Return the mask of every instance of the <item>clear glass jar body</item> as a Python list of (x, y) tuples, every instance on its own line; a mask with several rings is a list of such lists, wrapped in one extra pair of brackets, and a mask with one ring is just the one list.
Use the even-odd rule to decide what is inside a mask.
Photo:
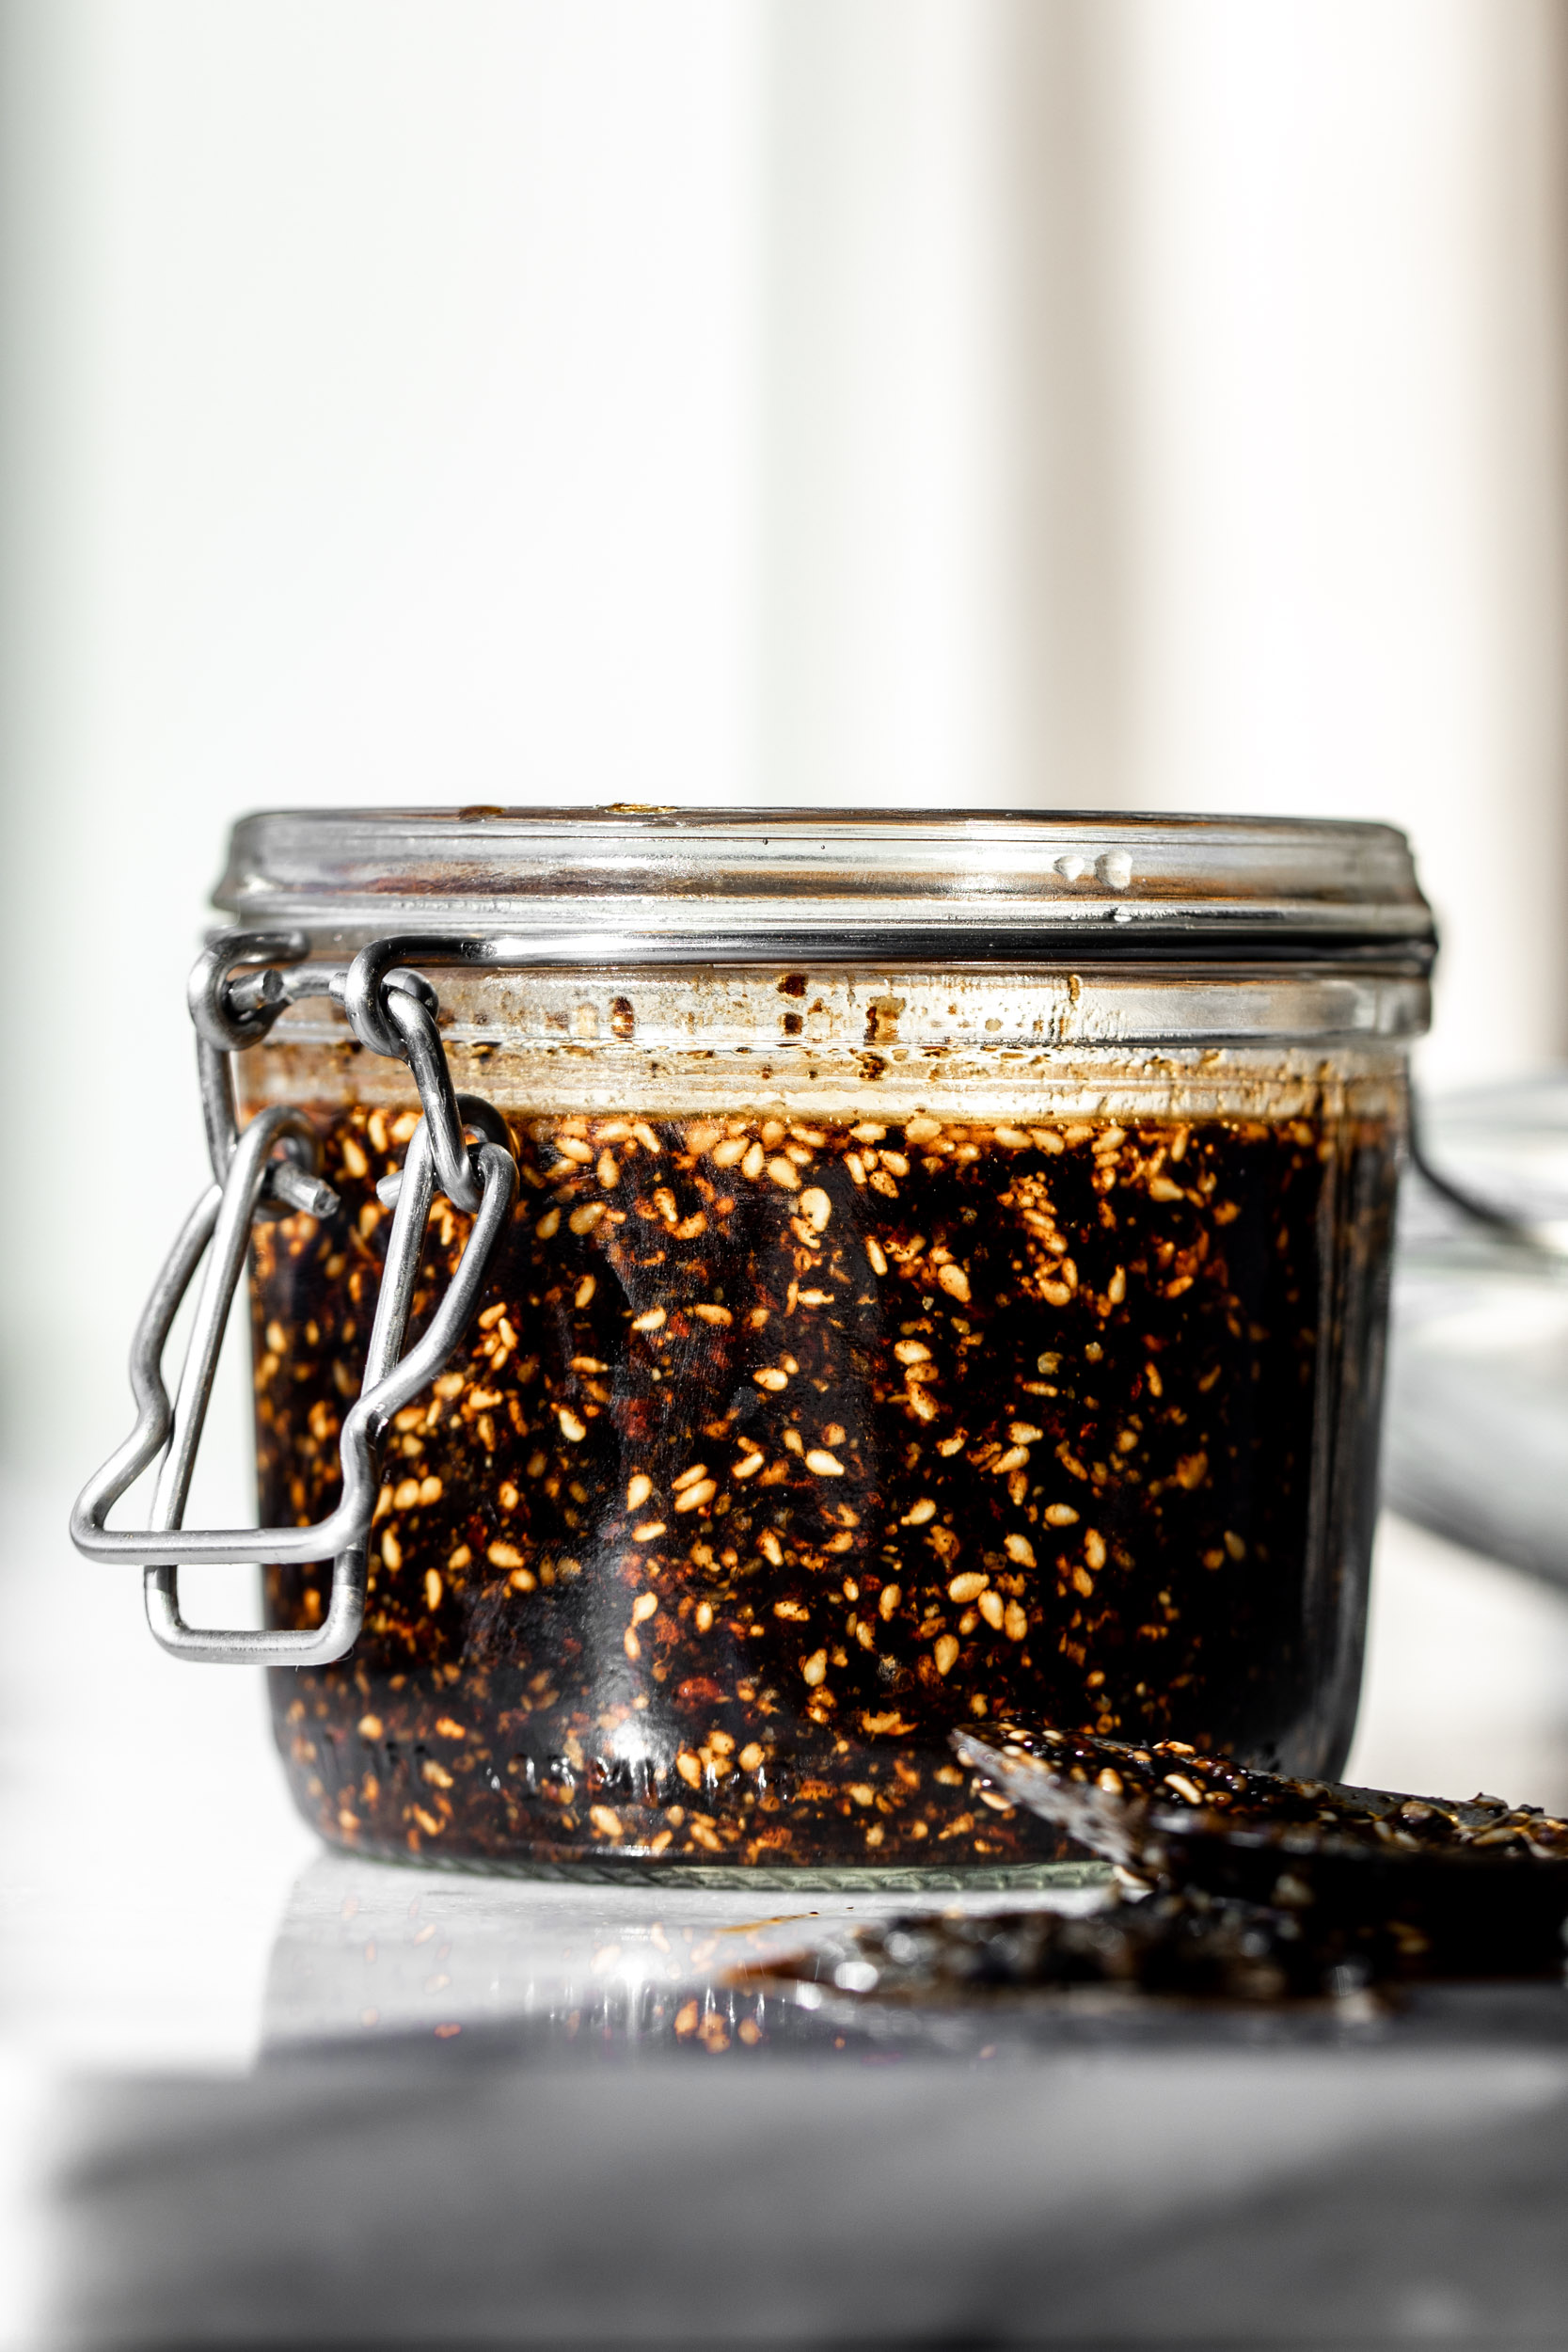
[[(1052, 1858), (1050, 1836), (958, 1770), (950, 1732), (1012, 1719), (1180, 1740), (1309, 1774), (1339, 1768), (1354, 1720), (1372, 1518), (1391, 1208), (1404, 1115), (1404, 1036), (1420, 1023), (1421, 981), (1317, 967), (864, 968), (507, 969), (442, 977), (443, 1032), (457, 1086), (491, 1099), (514, 1129), (523, 1189), (467, 1346), (389, 1434), (370, 1552), (366, 1629), (341, 1665), (273, 1677), (277, 1736), (298, 1803), (327, 1838), (372, 1852), (504, 1867), (994, 1867)], [(346, 1214), (328, 1227), (295, 1216), (257, 1232), (253, 1283), (261, 1508), (268, 1520), (319, 1518), (335, 1497), (337, 1427), (355, 1389), (389, 1220), (373, 1193), (419, 1116), (406, 1071), (358, 1050), (331, 1007), (296, 1005), (240, 1064), (244, 1112), (281, 1100), (309, 1110)], [(322, 1573), (268, 1571), (270, 1622), (318, 1622)], [(415, 1328), (467, 1225), (441, 1202), (429, 1235)]]

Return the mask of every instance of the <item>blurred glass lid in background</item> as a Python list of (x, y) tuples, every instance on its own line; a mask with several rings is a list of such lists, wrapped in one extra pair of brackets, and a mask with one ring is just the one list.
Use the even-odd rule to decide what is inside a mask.
[(1563, 1245), (1560, 1254), (1528, 1247), (1469, 1216), (1409, 1169), (1402, 1189), (1384, 1451), (1384, 1500), (1402, 1515), (1483, 1554), (1568, 1585), (1568, 1071), (1456, 1093), (1425, 1105), (1422, 1142), (1427, 1161), (1460, 1188)]

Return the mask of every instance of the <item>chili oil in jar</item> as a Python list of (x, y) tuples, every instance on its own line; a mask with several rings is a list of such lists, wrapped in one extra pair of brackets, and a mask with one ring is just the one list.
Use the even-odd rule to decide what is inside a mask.
[[(861, 897), (839, 925), (820, 868), (803, 906), (799, 869), (829, 821), (608, 814), (337, 820), (325, 849), (309, 818), (256, 819), (239, 834), (227, 897), (255, 921), (254, 869), (304, 862), (326, 881), (303, 907), (297, 874), (267, 874), (269, 921), (308, 919), (327, 956), (386, 930), (470, 929), (499, 944), (483, 968), (431, 969), (454, 1082), (506, 1118), (522, 1183), (467, 1339), (385, 1438), (361, 1636), (339, 1664), (272, 1676), (277, 1736), (297, 1803), (328, 1840), (368, 1852), (500, 1867), (1006, 1870), (1052, 1859), (1052, 1835), (955, 1763), (950, 1733), (1013, 1717), (1127, 1739), (1174, 1738), (1296, 1773), (1338, 1771), (1354, 1721), (1372, 1516), (1386, 1280), (1408, 1039), (1425, 1020), (1424, 914), (1401, 841), (1382, 829), (1075, 818), (844, 819), (834, 847)], [(294, 1004), (240, 1064), (243, 1116), (279, 1101), (308, 1109), (341, 1210), (257, 1227), (251, 1276), (261, 1517), (301, 1524), (329, 1510), (390, 1222), (375, 1184), (399, 1165), (420, 1112), (407, 1071), (359, 1050), (334, 1005)], [(961, 882), (1001, 833), (1024, 880), (1004, 927), (973, 920), (932, 955), (933, 850), (947, 850)], [(417, 1332), (462, 1248), (469, 1219), (437, 1200), (413, 1304)], [(265, 1576), (270, 1624), (319, 1623), (329, 1571), (277, 1567)], [(1259, 904), (1204, 920), (1215, 871), (1256, 882)], [(361, 902), (384, 865), (400, 887), (394, 917)], [(1328, 918), (1303, 911), (1303, 869), (1328, 874)], [(681, 899), (676, 851), (719, 900)]]

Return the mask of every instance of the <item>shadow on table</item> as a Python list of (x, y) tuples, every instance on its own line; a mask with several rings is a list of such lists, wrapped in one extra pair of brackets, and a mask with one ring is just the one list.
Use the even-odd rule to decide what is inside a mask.
[(544, 2073), (503, 2064), (358, 2070), (322, 2060), (233, 2084), (150, 2083), (100, 2090), (79, 2103), (63, 2175), (58, 2339), (74, 2344), (888, 2342), (1561, 2342), (1568, 2299), (1568, 2067), (1516, 2056), (1477, 2063), (1235, 2051), (1019, 2059), (1003, 2068), (728, 2067)]

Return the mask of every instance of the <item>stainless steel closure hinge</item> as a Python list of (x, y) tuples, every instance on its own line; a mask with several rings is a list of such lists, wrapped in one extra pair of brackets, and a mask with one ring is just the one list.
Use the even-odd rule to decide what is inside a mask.
[[(193, 1206), (159, 1274), (134, 1336), (129, 1369), (136, 1419), (130, 1436), (83, 1489), (71, 1517), (71, 1540), (87, 1558), (142, 1565), (149, 1626), (169, 1653), (198, 1661), (293, 1666), (325, 1664), (349, 1653), (363, 1622), (366, 1544), (377, 1493), (376, 1448), (391, 1418), (437, 1375), (464, 1338), (518, 1184), (506, 1122), (486, 1101), (454, 1092), (436, 1019), (436, 992), (410, 964), (427, 947), (434, 961), (470, 961), (472, 943), (412, 937), (374, 942), (344, 968), (307, 963), (304, 935), (230, 932), (213, 942), (196, 965), (188, 991), (214, 1182)], [(322, 993), (341, 1001), (356, 1035), (368, 1049), (407, 1061), (423, 1108), (402, 1168), (377, 1188), (394, 1215), (358, 1398), (341, 1425), (341, 1498), (327, 1518), (305, 1527), (187, 1531), (182, 1523), (221, 1344), (256, 1218), (304, 1212), (325, 1220), (339, 1213), (338, 1197), (316, 1172), (317, 1138), (304, 1111), (273, 1105), (238, 1130), (231, 1056), (263, 1038), (288, 1003)], [(242, 1631), (190, 1627), (180, 1614), (178, 1568), (191, 1561), (302, 1565), (331, 1559), (333, 1579), (322, 1624), (312, 1630)], [(423, 1336), (402, 1353), (431, 1204), (437, 1189), (474, 1221), (459, 1262)], [(204, 1258), (205, 1269), (173, 1406), (163, 1377), (163, 1356), (174, 1317)], [(115, 1502), (162, 1452), (150, 1528), (112, 1531), (105, 1523)]]

